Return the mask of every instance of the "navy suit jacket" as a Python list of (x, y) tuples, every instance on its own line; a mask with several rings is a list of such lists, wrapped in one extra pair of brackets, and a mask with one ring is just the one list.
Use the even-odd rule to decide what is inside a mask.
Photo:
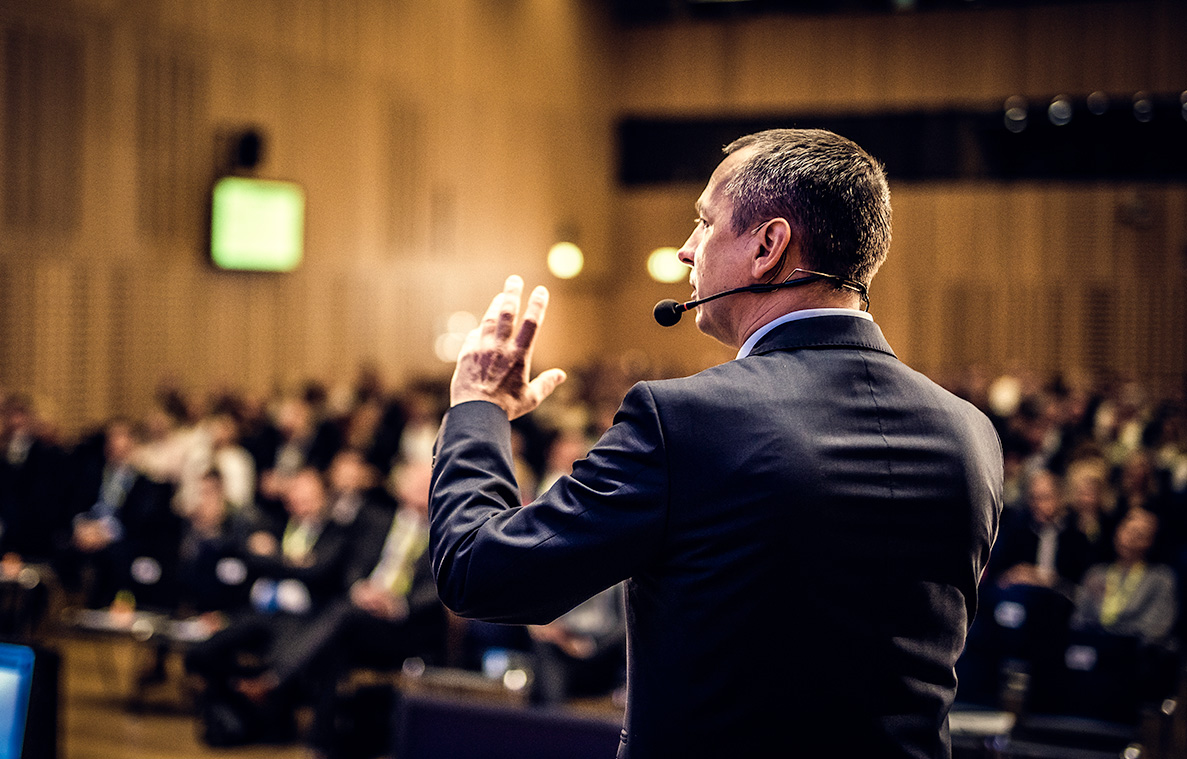
[(450, 409), (438, 440), (431, 507), (432, 559), (442, 601), (462, 616), (512, 623), (544, 623), (612, 584), (627, 579), (628, 704), (619, 757), (779, 756), (948, 757), (947, 713), (956, 692), (954, 668), (977, 605), (978, 583), (997, 529), (1002, 497), (1002, 454), (996, 433), (986, 416), (898, 361), (874, 322), (847, 316), (825, 316), (786, 323), (763, 338), (751, 355), (682, 379), (639, 383), (627, 395), (612, 427), (574, 471), (529, 506), (518, 506), (507, 417), (495, 404), (471, 401)]

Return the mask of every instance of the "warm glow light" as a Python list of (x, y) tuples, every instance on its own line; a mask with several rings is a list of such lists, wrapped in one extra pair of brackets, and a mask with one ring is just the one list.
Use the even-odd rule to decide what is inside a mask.
[(547, 260), (548, 269), (555, 276), (562, 279), (570, 279), (575, 277), (582, 271), (584, 263), (584, 255), (578, 246), (570, 242), (558, 242), (551, 247), (548, 253)]
[(445, 331), (437, 336), (435, 343), (435, 353), (442, 362), (452, 363), (456, 361), (462, 345), (469, 332), (478, 326), (478, 318), (473, 314), (466, 311), (459, 311), (450, 314), (446, 320)]
[(459, 311), (450, 315), (446, 324), (446, 331), (450, 333), (459, 333), (465, 335), (478, 326), (478, 320), (475, 315), (467, 311)]
[(647, 262), (647, 270), (653, 280), (663, 283), (676, 283), (688, 277), (689, 268), (678, 258), (678, 249), (673, 247), (661, 247), (653, 251), (649, 256)]
[(439, 335), (435, 342), (435, 353), (440, 360), (447, 363), (451, 363), (456, 362), (465, 338), (465, 334), (451, 333), (447, 333)]

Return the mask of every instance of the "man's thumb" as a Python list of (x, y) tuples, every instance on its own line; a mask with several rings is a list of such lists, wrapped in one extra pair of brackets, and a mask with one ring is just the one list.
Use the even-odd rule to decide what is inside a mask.
[(567, 379), (566, 373), (557, 367), (543, 372), (536, 377), (530, 384), (536, 392), (539, 400), (541, 401), (548, 397), (559, 385)]

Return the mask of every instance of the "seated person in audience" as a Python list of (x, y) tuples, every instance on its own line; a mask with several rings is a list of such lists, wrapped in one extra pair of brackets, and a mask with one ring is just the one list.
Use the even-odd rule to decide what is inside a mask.
[(1168, 566), (1147, 564), (1150, 551), (1154, 544), (1158, 527), (1158, 518), (1150, 512), (1139, 508), (1130, 510), (1116, 530), (1115, 540), (1116, 560), (1109, 564), (1097, 564), (1089, 569), (1076, 595), (1076, 609), (1072, 619), (1072, 628), (1101, 630), (1109, 633), (1136, 637), (1146, 644), (1164, 644), (1167, 640), (1177, 615), (1176, 583), (1173, 571)]
[(1108, 468), (1103, 460), (1096, 458), (1087, 458), (1073, 461), (1068, 467), (1065, 479), (1070, 516), (1078, 528), (1085, 536), (1089, 545), (1089, 564), (1108, 563), (1114, 556), (1114, 533), (1120, 517), (1112, 511), (1115, 505), (1110, 495), (1108, 484)]
[(277, 409), (274, 422), (264, 431), (256, 445), (256, 468), (259, 473), (257, 499), (259, 507), (271, 515), (277, 515), (288, 478), (304, 467), (325, 472), (340, 445), (340, 435), (332, 423), (317, 419), (313, 406), (303, 397), (294, 395), (282, 399)]
[(194, 440), (194, 430), (190, 423), (190, 408), (187, 400), (177, 388), (167, 383), (157, 388), (154, 400), (138, 424), (142, 434), (136, 453), (136, 466), (147, 476), (156, 481), (172, 483), (175, 487), (179, 484), (183, 463)]
[(1131, 508), (1140, 508), (1158, 514), (1160, 495), (1154, 462), (1149, 452), (1140, 447), (1127, 454), (1116, 470), (1118, 496), (1116, 511), (1123, 517)]
[(533, 643), (531, 664), (534, 677), (532, 701), (542, 704), (556, 704), (572, 698), (605, 696), (625, 683), (626, 649), (625, 604), (622, 585), (618, 584), (587, 600), (548, 625), (528, 627)]
[(989, 576), (1000, 588), (1019, 584), (1053, 588), (1070, 595), (1088, 567), (1090, 543), (1068, 516), (1058, 477), (1046, 470), (1038, 470), (1030, 476), (1025, 487), (1026, 508), (1003, 513), (999, 533), (988, 567)]
[(330, 519), (346, 527), (354, 525), (364, 530), (367, 526), (364, 521), (359, 521), (358, 516), (367, 509), (377, 509), (385, 513), (388, 520), (397, 507), (395, 501), (379, 483), (379, 475), (374, 466), (368, 462), (360, 450), (345, 447), (334, 456), (327, 475), (330, 487)]
[(308, 740), (317, 755), (329, 755), (334, 745), (333, 727), (335, 684), (354, 666), (384, 669), (398, 669), (407, 658), (441, 659), (446, 635), (446, 612), (438, 599), (428, 555), (428, 499), (432, 465), (427, 461), (398, 465), (394, 476), (399, 506), (395, 513), (367, 506), (358, 518), (370, 528), (359, 532), (348, 595), (331, 603), (269, 659), (269, 668), (258, 677), (241, 680), (237, 685), (240, 692), (259, 703), (292, 697), (288, 694), (308, 685), (315, 695), (314, 720)]
[(62, 505), (64, 495), (65, 453), (58, 445), (44, 438), (31, 400), (23, 395), (13, 395), (5, 399), (0, 417), (0, 553), (11, 555), (8, 562), (48, 562), (54, 554), (54, 535), (60, 532), (67, 518)]
[(178, 512), (188, 516), (198, 498), (202, 478), (214, 468), (220, 473), (226, 503), (234, 512), (254, 510), (256, 480), (255, 463), (248, 451), (239, 442), (239, 422), (229, 404), (212, 412), (197, 426), (183, 464), (178, 494), (175, 500)]
[(349, 530), (329, 519), (329, 502), (322, 474), (308, 467), (291, 476), (283, 495), (289, 517), (281, 530), (259, 530), (249, 535), (243, 557), (251, 587), (249, 609), (233, 616), (228, 626), (189, 650), (186, 657), (187, 670), (205, 679), (203, 710), (206, 740), (213, 745), (292, 739), (295, 730), (292, 700), (274, 700), (263, 711), (240, 693), (239, 681), (259, 676), (279, 654), (289, 649), (318, 614), (345, 591), (346, 570), (352, 553)]
[(233, 510), (225, 494), (224, 482), (219, 470), (211, 468), (199, 481), (192, 510), (189, 515), (179, 548), (177, 610), (183, 616), (198, 615), (205, 620), (209, 632), (213, 632), (225, 625), (225, 613), (242, 608), (248, 601), (248, 569), (241, 556), (250, 530), (255, 526), (250, 511)]
[(133, 426), (125, 420), (114, 420), (105, 427), (101, 455), (94, 455), (84, 448), (75, 473), (73, 493), (69, 500), (73, 517), (69, 527), (69, 537), (58, 558), (58, 571), (67, 590), (81, 590), (88, 608), (99, 608), (111, 604), (118, 591), (131, 587), (131, 561), (143, 555), (161, 563), (175, 561), (181, 523), (170, 508), (173, 486), (149, 480), (132, 465), (138, 439)]

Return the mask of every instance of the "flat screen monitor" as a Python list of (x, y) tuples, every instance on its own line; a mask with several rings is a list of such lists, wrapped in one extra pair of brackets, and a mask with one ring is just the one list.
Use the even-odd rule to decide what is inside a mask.
[(294, 182), (244, 177), (227, 176), (217, 180), (213, 187), (211, 213), (211, 257), (214, 264), (223, 269), (246, 271), (291, 271), (299, 265), (303, 256), (305, 201), (304, 188)]
[(33, 680), (34, 650), (26, 646), (0, 642), (0, 759), (20, 759)]

